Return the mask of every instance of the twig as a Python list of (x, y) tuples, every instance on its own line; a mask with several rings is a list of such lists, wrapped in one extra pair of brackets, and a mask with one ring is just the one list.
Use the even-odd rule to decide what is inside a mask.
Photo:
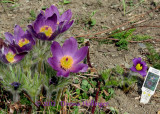
[[(120, 25), (114, 27), (110, 29), (105, 30), (97, 33), (91, 34), (82, 35), (78, 36), (75, 36), (75, 38), (84, 37), (92, 36), (104, 33), (112, 31), (117, 29), (118, 28), (123, 27), (123, 26), (128, 24), (132, 21), (127, 21), (127, 22)], [(150, 13), (160, 8), (160, 6), (157, 6), (156, 8), (147, 12), (133, 18), (133, 19), (137, 19), (141, 17), (144, 17), (145, 15)]]
[(94, 89), (95, 87), (88, 79), (87, 77), (86, 79), (90, 84)]
[[(98, 100), (98, 97), (100, 89), (100, 85), (101, 83), (102, 82), (98, 81), (98, 89), (96, 93), (95, 102), (99, 101)], [(95, 104), (92, 108), (92, 114), (94, 114), (94, 113), (96, 106)]]
[[(151, 39), (139, 41), (129, 41), (127, 42), (134, 43), (138, 43), (147, 42), (151, 42), (155, 41), (156, 42), (160, 42), (160, 39), (158, 38), (156, 39)], [(119, 41), (119, 39), (110, 38), (106, 37), (90, 37), (90, 39), (96, 38), (97, 39), (105, 39), (115, 41)]]
[(22, 93), (35, 105), (38, 109), (39, 107), (34, 103), (36, 102), (32, 102), (34, 101), (25, 93)]
[[(88, 47), (87, 58), (87, 62), (89, 67), (93, 68), (90, 61), (89, 49)], [(89, 47), (90, 45), (89, 41), (88, 41), (84, 44)]]
[(96, 77), (96, 78), (100, 76), (96, 75), (88, 74), (84, 74), (82, 75), (87, 76)]

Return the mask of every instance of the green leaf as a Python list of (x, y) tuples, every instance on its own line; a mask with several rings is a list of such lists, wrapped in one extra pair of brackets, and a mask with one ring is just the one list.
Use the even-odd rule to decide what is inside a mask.
[(76, 78), (74, 81), (74, 84), (78, 84), (79, 82), (78, 78), (77, 80)]
[(91, 19), (91, 24), (93, 27), (96, 23), (96, 20), (95, 19)]
[(82, 97), (85, 99), (88, 99), (88, 97), (87, 93), (82, 93)]
[(95, 15), (96, 11), (96, 10), (92, 12), (90, 16), (91, 17), (93, 17)]
[(80, 89), (76, 89), (76, 93), (79, 94), (80, 94)]
[(109, 87), (108, 91), (111, 95), (114, 94), (114, 89), (110, 88)]
[(84, 42), (84, 38), (82, 37), (81, 37), (77, 39), (78, 44), (79, 43), (83, 43)]
[(91, 82), (95, 87), (97, 84), (97, 82), (95, 81), (91, 81)]
[(63, 3), (65, 4), (69, 4), (70, 2), (71, 1), (64, 0)]
[(124, 71), (123, 68), (118, 65), (117, 64), (115, 71), (116, 69), (116, 72), (122, 75)]
[(103, 71), (101, 75), (103, 80), (106, 81), (107, 81), (110, 75), (111, 71), (111, 69), (107, 69)]
[(88, 88), (91, 88), (91, 86), (92, 85), (88, 84)]
[(88, 81), (86, 80), (82, 80), (82, 86), (87, 86), (88, 85)]

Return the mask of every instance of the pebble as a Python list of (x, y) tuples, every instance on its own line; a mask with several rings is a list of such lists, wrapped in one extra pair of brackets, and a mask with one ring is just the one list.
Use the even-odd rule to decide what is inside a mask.
[(126, 29), (124, 28), (126, 27), (122, 27), (122, 30)]
[(145, 44), (143, 43), (138, 43), (139, 46), (143, 49), (147, 48)]
[(113, 47), (109, 47), (107, 50), (110, 52), (113, 52), (118, 51)]

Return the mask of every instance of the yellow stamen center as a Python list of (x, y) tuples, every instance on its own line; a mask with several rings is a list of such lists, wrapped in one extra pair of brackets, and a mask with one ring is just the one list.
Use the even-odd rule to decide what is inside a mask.
[(59, 25), (59, 21), (57, 21), (57, 25)]
[(50, 37), (53, 33), (52, 28), (48, 26), (43, 26), (40, 28), (40, 32), (43, 33), (48, 37)]
[(13, 52), (9, 52), (6, 54), (6, 58), (8, 62), (13, 63), (15, 61), (14, 58), (16, 54), (11, 53)]
[(138, 63), (136, 66), (136, 70), (140, 71), (141, 69), (142, 71), (142, 67), (143, 68), (141, 64)]
[(73, 64), (73, 58), (70, 56), (65, 56), (61, 58), (60, 63), (61, 67), (65, 70), (67, 70), (71, 68)]
[(21, 47), (22, 47), (27, 44), (31, 42), (25, 38), (20, 40), (19, 41), (18, 45)]

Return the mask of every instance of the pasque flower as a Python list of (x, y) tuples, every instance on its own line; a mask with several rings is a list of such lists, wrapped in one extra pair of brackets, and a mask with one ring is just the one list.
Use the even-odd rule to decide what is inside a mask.
[(28, 25), (28, 27), (30, 31), (34, 37), (42, 40), (46, 40), (50, 41), (56, 38), (56, 36), (64, 32), (70, 28), (74, 21), (72, 20), (71, 22), (70, 20), (72, 16), (72, 14), (70, 10), (68, 10), (60, 16), (58, 9), (53, 5), (51, 7), (45, 10), (45, 12), (43, 11), (38, 15), (36, 20), (35, 21), (32, 25)]
[(14, 87), (14, 90), (17, 90), (21, 84), (18, 82), (14, 82), (10, 84)]
[(11, 34), (7, 32), (5, 34), (5, 40), (6, 38), (5, 42), (12, 47), (14, 47), (18, 53), (26, 52), (30, 51), (35, 43), (34, 39), (33, 39), (31, 34), (27, 31), (24, 32), (20, 26), (16, 25), (14, 29), (14, 35)]
[(48, 58), (48, 62), (53, 69), (57, 71), (57, 76), (59, 76), (68, 77), (70, 73), (71, 72), (75, 73), (82, 72), (86, 72), (88, 68), (88, 65), (81, 63), (80, 63), (86, 56), (88, 51), (88, 47), (87, 46), (83, 47), (82, 48), (78, 50), (78, 44), (75, 38), (71, 37), (72, 38), (67, 39), (64, 43), (62, 47), (61, 47), (59, 43), (55, 41), (56, 42), (53, 42), (51, 46), (51, 50), (53, 57)]
[(27, 53), (28, 52), (22, 52), (24, 53), (17, 54), (15, 48), (10, 46), (3, 46), (1, 50), (0, 51), (0, 60), (3, 62), (7, 64), (8, 63), (16, 63), (22, 60)]
[(74, 21), (75, 20), (71, 20), (72, 14), (72, 13), (70, 9), (66, 11), (61, 15), (60, 14), (57, 8), (57, 6), (56, 8), (53, 4), (51, 7), (46, 9), (44, 13), (44, 11), (41, 11), (41, 15), (42, 13), (45, 17), (46, 18), (50, 17), (54, 14), (56, 14), (57, 18), (57, 22), (58, 26), (57, 29), (57, 33), (62, 33), (69, 29), (72, 25)]
[(49, 41), (53, 40), (56, 36), (57, 19), (56, 13), (55, 15), (54, 13), (51, 17), (45, 18), (43, 14), (40, 13), (37, 17), (37, 18), (33, 24), (32, 25), (28, 25), (29, 30), (33, 37), (34, 36), (36, 38), (43, 40), (49, 40)]
[(134, 72), (138, 72), (140, 74), (144, 77), (146, 76), (146, 71), (148, 67), (147, 67), (145, 62), (141, 60), (140, 56), (139, 58), (134, 58), (133, 61), (133, 66), (129, 69)]

